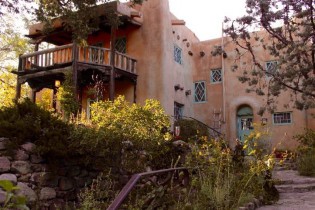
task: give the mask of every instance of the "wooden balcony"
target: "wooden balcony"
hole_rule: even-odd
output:
[[[98,69],[106,74],[110,71],[111,67],[110,63],[111,49],[91,46],[82,47],[71,44],[61,46],[49,49],[27,54],[20,56],[19,64],[19,68],[17,74],[22,78],[24,77],[26,80],[32,77],[32,75],[44,75],[51,74],[55,72],[62,73],[62,70],[68,67],[76,66],[78,71],[86,69]],[[116,74],[121,74],[136,78],[136,66],[137,60],[132,58],[128,55],[117,52],[115,54],[114,65]]]

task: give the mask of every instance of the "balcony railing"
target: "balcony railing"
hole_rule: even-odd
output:
[[[71,44],[61,46],[49,49],[23,55],[20,58],[20,64],[19,71],[25,72],[35,70],[45,70],[57,68],[61,66],[71,65],[74,60],[79,63],[94,65],[105,66],[110,66],[110,55],[111,57],[110,49],[106,48],[90,46],[85,47],[77,46]],[[115,53],[114,67],[131,73],[136,74],[136,65],[137,61],[129,56],[118,52]],[[73,51],[74,47],[78,47],[76,51]]]

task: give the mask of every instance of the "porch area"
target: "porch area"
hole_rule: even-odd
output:
[[[64,81],[66,72],[71,72],[73,80],[74,90],[77,96],[77,100],[81,103],[82,97],[82,89],[86,86],[91,84],[91,80],[95,72],[104,84],[109,84],[111,94],[115,95],[115,81],[119,80],[128,81],[134,86],[134,103],[136,100],[136,89],[137,79],[136,68],[137,60],[126,54],[107,48],[91,46],[80,46],[72,43],[44,50],[37,51],[33,53],[26,54],[19,57],[19,64],[18,71],[14,72],[18,76],[16,91],[16,99],[20,98],[21,84],[28,83],[32,90],[31,99],[35,102],[36,92],[37,92],[44,88],[57,89],[56,85],[56,81],[60,81],[62,83]]]

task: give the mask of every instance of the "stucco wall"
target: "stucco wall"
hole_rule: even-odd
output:
[[[283,125],[274,125],[271,112],[266,111],[263,116],[258,115],[259,110],[266,105],[266,96],[259,96],[254,93],[245,92],[249,85],[240,83],[237,77],[242,75],[244,69],[250,71],[253,67],[250,55],[240,50],[243,55],[240,60],[235,63],[237,56],[235,49],[236,46],[228,39],[224,37],[224,49],[228,56],[223,59],[220,55],[215,57],[211,56],[210,52],[217,46],[221,45],[221,39],[216,39],[198,43],[195,47],[199,51],[203,50],[206,54],[203,59],[196,59],[196,69],[194,69],[194,81],[207,81],[207,99],[206,103],[198,104],[194,104],[195,116],[199,119],[211,125],[210,119],[213,114],[213,110],[222,107],[223,115],[225,114],[224,124],[222,127],[228,141],[230,141],[232,148],[234,145],[234,141],[237,136],[237,118],[236,114],[238,109],[241,105],[249,105],[253,110],[254,123],[260,124],[262,118],[267,118],[267,126],[269,129],[269,139],[271,146],[280,149],[292,149],[296,147],[297,143],[292,137],[298,133],[302,133],[305,127],[315,128],[314,123],[315,119],[311,117],[313,110],[305,111],[300,111],[293,108],[290,100],[290,96],[288,92],[282,92],[277,99],[276,109],[273,112],[292,112],[292,123]],[[223,83],[214,85],[210,83],[210,69],[222,68],[223,78]],[[275,60],[260,46],[256,46],[254,50],[257,56],[257,60],[263,65],[270,60]],[[237,64],[238,68],[235,72],[231,70],[234,64]],[[267,75],[262,81],[267,84],[269,79]],[[286,105],[291,103],[291,108]],[[262,31],[261,36],[265,35]]]

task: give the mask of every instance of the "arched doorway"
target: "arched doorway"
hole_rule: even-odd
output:
[[[251,107],[247,105],[242,105],[244,106],[240,106],[237,111],[237,135],[240,141],[243,142],[244,142],[245,139],[250,133],[253,129],[253,111]]]

